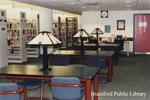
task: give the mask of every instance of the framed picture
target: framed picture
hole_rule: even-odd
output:
[[[117,20],[117,30],[125,30],[125,20]]]
[[[105,25],[105,33],[111,33],[111,25]]]

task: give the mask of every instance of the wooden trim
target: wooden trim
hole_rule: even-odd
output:
[[[85,85],[83,84],[63,84],[59,83],[53,84],[49,83],[49,86],[53,86],[64,87],[81,87]]]

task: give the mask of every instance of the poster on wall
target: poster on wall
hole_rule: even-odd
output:
[[[117,20],[117,30],[125,30],[125,20]]]
[[[105,33],[111,33],[111,25],[105,25]]]

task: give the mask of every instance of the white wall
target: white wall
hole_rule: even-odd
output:
[[[107,33],[103,34],[103,37],[111,37],[113,33],[114,34],[117,35],[121,35],[129,37],[133,37],[134,32],[133,29],[133,22],[134,24],[133,20],[134,14],[143,13],[150,13],[150,10],[139,10],[133,11],[127,10],[125,11],[109,11],[109,13],[108,18],[101,18],[101,14],[100,11],[86,11],[82,12],[82,28],[84,28],[87,32],[91,33],[96,27],[99,27],[104,33],[104,29],[105,25],[111,25],[111,33]],[[125,30],[117,30],[117,20],[125,20]],[[131,40],[130,45],[129,49],[131,53],[133,50],[133,43]]]
[[[105,33],[104,36],[110,36],[112,35],[110,34],[120,35],[118,34],[129,37],[133,37],[133,15],[139,13],[150,13],[150,10],[143,10],[133,11],[127,10],[125,11],[109,11],[109,13],[108,18],[101,18],[101,16],[100,11],[88,11],[82,12],[82,28],[86,29],[88,33],[89,32],[90,33],[97,27],[101,28],[101,29],[104,33],[104,26],[107,25],[111,25],[111,34],[110,33]],[[125,20],[125,30],[117,30],[117,20]]]
[[[39,9],[40,21],[40,31],[48,31],[52,32],[52,16],[53,18],[52,13],[52,9],[42,8]]]

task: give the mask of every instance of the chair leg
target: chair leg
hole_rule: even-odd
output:
[[[24,100],[28,100],[27,91],[26,87],[25,89],[24,94]]]
[[[44,80],[42,80],[40,92],[40,100],[44,99],[43,98],[44,88]]]

